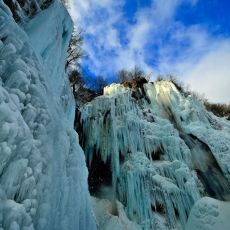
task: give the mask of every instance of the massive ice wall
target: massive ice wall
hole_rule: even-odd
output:
[[[145,84],[132,88],[132,84],[128,87],[118,84],[114,84],[104,88],[104,95],[95,99],[81,108],[79,118],[80,124],[78,128],[81,133],[81,141],[85,151],[90,170],[90,177],[94,172],[99,179],[97,183],[108,186],[108,175],[112,174],[110,179],[116,198],[122,202],[129,218],[138,223],[145,229],[172,229],[178,227],[178,222],[184,227],[193,204],[203,196],[207,195],[224,200],[229,199],[230,151],[230,124],[224,119],[220,119],[207,112],[202,104],[193,96],[179,91],[175,85],[169,81],[158,82]],[[95,194],[100,196],[100,185],[90,184],[91,189]],[[95,172],[95,168],[99,165],[101,173]],[[100,168],[104,166],[107,169],[107,173]]]
[[[20,27],[15,22],[8,7],[0,0],[0,229],[69,229],[94,229],[95,225],[90,203],[87,182],[87,171],[83,152],[78,143],[78,137],[73,128],[74,112],[75,105],[64,70],[66,53],[72,30],[72,22],[67,12],[60,1],[54,1],[46,10],[42,11]]]

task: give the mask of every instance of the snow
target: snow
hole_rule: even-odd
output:
[[[95,229],[95,219],[92,212],[87,182],[87,171],[84,154],[78,142],[78,136],[73,128],[75,108],[75,104],[64,68],[67,48],[72,29],[72,22],[66,10],[59,1],[55,1],[50,7],[36,15],[21,27],[15,23],[7,7],[0,0],[0,153],[0,229],[47,229],[51,230],[66,229]]]
[[[97,221],[97,229],[100,230],[141,230],[140,226],[130,221],[127,217],[122,204],[118,201],[114,201],[112,202],[106,199],[99,199],[95,197],[91,198],[93,206]]]
[[[171,81],[160,81],[153,83],[148,83],[137,89],[132,89],[119,84],[113,84],[104,88],[104,95],[96,98],[81,108],[80,125],[83,148],[90,167],[94,167],[93,162],[95,155],[99,155],[104,163],[109,162],[113,176],[113,187],[116,192],[115,196],[123,205],[129,219],[139,224],[143,229],[164,229],[185,228],[188,216],[194,204],[204,195],[213,196],[224,200],[229,199],[230,190],[229,183],[230,148],[229,124],[227,120],[217,118],[211,113],[207,112],[201,102],[191,95],[181,93]]]
[[[218,229],[225,230],[229,230],[230,228],[230,222],[229,218],[230,210],[230,202],[225,202],[216,200],[208,197],[204,197],[197,202],[192,209],[186,226],[186,230],[196,230],[200,229],[205,230],[214,230]]]

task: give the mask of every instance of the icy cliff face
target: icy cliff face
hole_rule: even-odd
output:
[[[45,10],[37,14],[20,28],[15,22],[8,7],[0,0],[0,229],[81,229],[95,229],[94,219],[92,215],[87,183],[87,171],[83,152],[78,143],[78,137],[73,128],[75,106],[68,81],[64,71],[66,52],[72,29],[72,22],[67,12],[60,1],[55,1]]]
[[[230,159],[230,124],[224,119],[220,119],[207,112],[202,104],[192,96],[181,93],[174,84],[169,81],[159,81],[159,82],[144,84],[136,88],[125,87],[119,84],[114,84],[104,88],[104,95],[95,99],[81,108],[79,114],[79,130],[82,134],[80,139],[84,149],[89,166],[90,172],[89,180],[91,192],[98,196],[103,196],[103,186],[112,186],[114,193],[114,197],[124,205],[128,217],[139,224],[145,229],[171,229],[185,227],[188,216],[194,203],[205,195],[224,200],[229,199]]]

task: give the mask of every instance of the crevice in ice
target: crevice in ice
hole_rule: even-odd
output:
[[[161,160],[161,159],[164,154],[164,152],[161,146],[159,144],[156,149],[152,151],[151,156],[151,158],[150,159],[154,161],[157,160]]]
[[[110,210],[110,213],[114,216],[119,216],[119,211],[118,210],[117,203],[114,201],[112,204],[112,206]]]
[[[230,184],[226,178],[225,177],[218,163],[209,147],[203,142],[193,135],[191,134],[181,134],[186,143],[192,151],[192,155],[193,167],[197,173],[198,177],[204,186],[206,194],[212,197],[216,198],[220,200],[229,200],[230,188]]]
[[[155,204],[156,205],[151,205],[151,208],[153,212],[156,212],[162,215],[165,215],[165,209],[162,203],[160,203],[156,201]]]
[[[32,17],[38,13],[42,10],[46,9],[55,1],[53,0],[3,0],[4,2],[9,8],[16,22],[25,23],[23,22],[27,21]]]
[[[131,96],[136,100],[136,101],[140,103],[141,101],[141,99],[145,99],[149,104],[151,103],[150,100],[146,94],[145,89],[144,91],[143,84],[140,88],[134,89],[133,88]]]
[[[91,164],[89,166],[88,164],[89,174],[88,179],[89,185],[89,189],[91,194],[98,197],[102,196],[100,195],[101,191],[103,194],[103,190],[105,191],[104,187],[111,187],[112,185],[112,177],[111,166],[109,161],[105,162],[103,162],[100,156],[100,154],[96,154],[92,160]]]

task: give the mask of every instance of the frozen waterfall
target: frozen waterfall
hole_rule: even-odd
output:
[[[104,95],[96,98],[82,107],[78,113],[78,130],[80,134],[80,141],[84,149],[90,172],[89,184],[91,191],[94,195],[100,196],[101,191],[100,187],[111,185],[113,189],[115,198],[122,203],[129,218],[137,223],[144,229],[165,229],[184,228],[191,209],[195,202],[205,195],[212,196],[226,200],[229,194],[230,158],[230,139],[229,135],[230,127],[225,119],[221,119],[206,111],[204,107],[194,96],[181,93],[171,81],[160,81],[153,83],[147,83],[135,88],[119,84],[113,84],[104,89]],[[91,183],[91,178],[98,178],[96,185]]]

